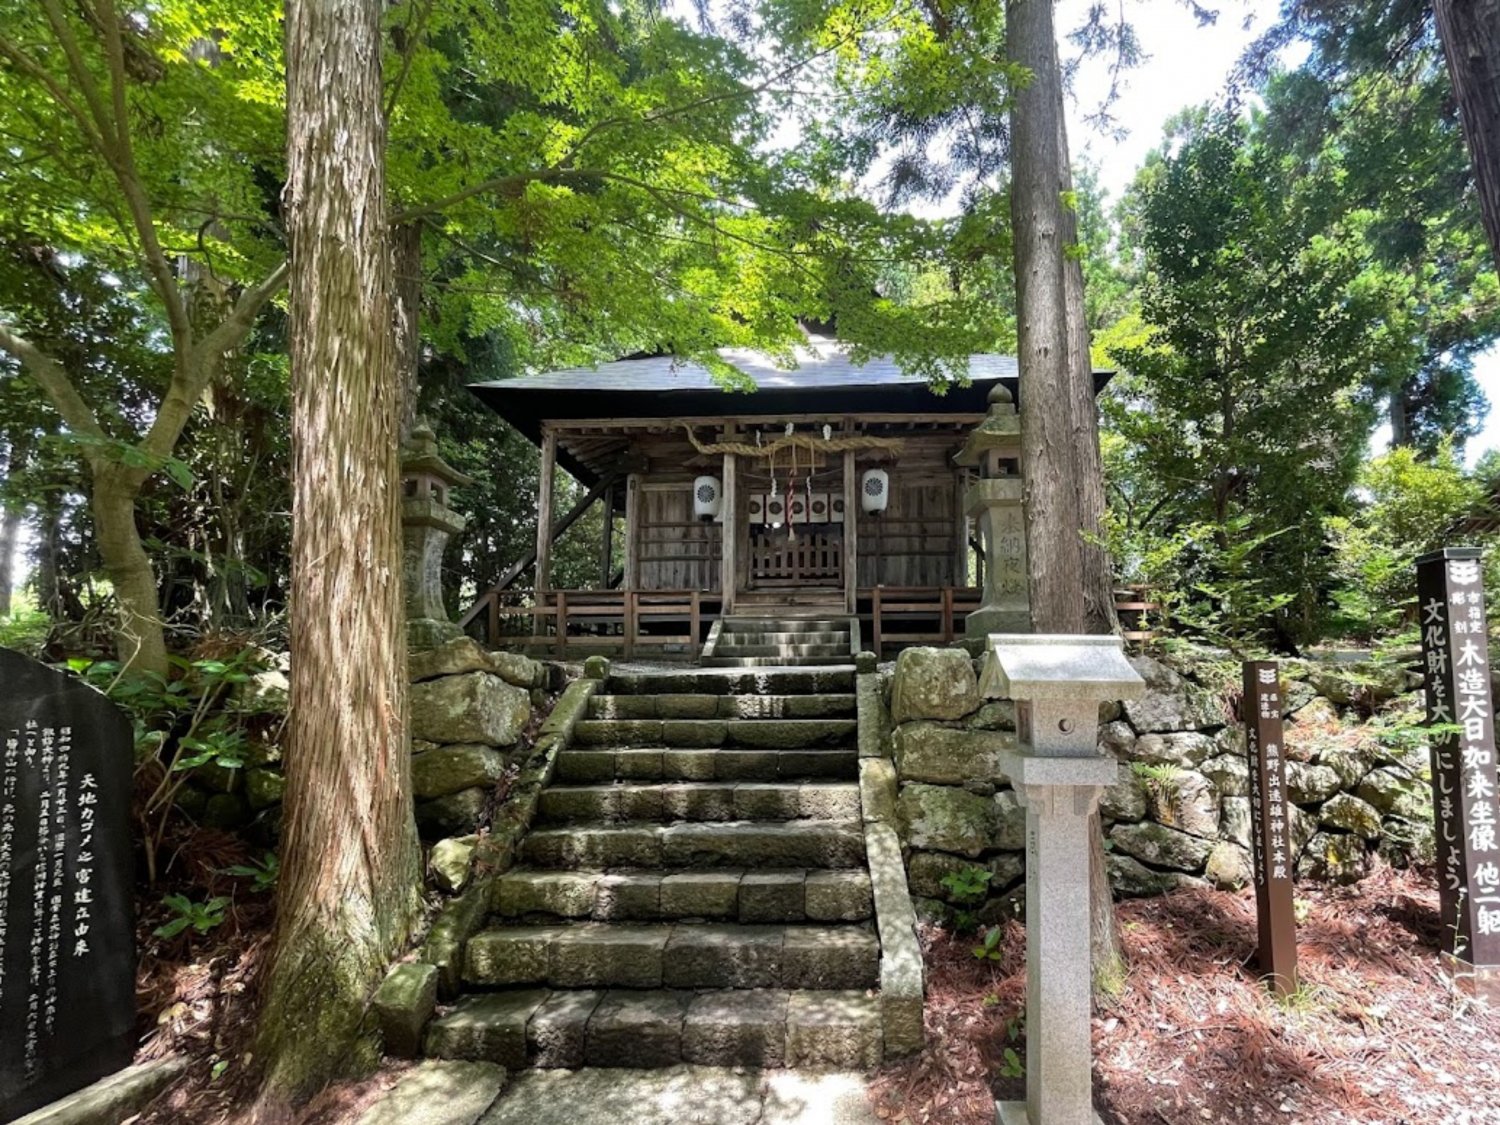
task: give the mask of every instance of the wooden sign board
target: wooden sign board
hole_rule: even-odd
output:
[[[1497,770],[1481,552],[1475,548],[1446,548],[1418,559],[1418,596],[1428,720],[1435,728],[1430,745],[1443,952],[1455,962],[1461,985],[1500,1000],[1500,808],[1497,804]]]
[[[1258,965],[1278,995],[1287,996],[1297,989],[1297,956],[1293,894],[1294,850],[1291,839],[1285,772],[1282,707],[1278,664],[1268,661],[1244,662],[1242,715],[1245,724],[1251,783],[1251,810],[1258,925]]]

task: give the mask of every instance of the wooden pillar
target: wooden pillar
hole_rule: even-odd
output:
[[[626,514],[624,574],[622,585],[626,591],[633,591],[639,588],[639,547],[641,514],[640,475],[632,472],[627,478],[626,489]]]
[[[965,504],[966,472],[959,468],[955,473],[954,509],[955,529],[955,547],[954,570],[951,584],[955,587],[966,587],[971,585],[969,578],[969,524]]]
[[[539,603],[542,595],[550,588],[550,566],[552,539],[553,509],[553,496],[555,480],[557,445],[557,434],[549,428],[544,430],[539,480],[536,562],[534,587]]]
[[[844,534],[844,578],[846,609],[851,615],[857,611],[858,571],[858,515],[860,504],[854,450],[848,449],[843,452]]]
[[[733,612],[737,585],[739,532],[740,527],[737,476],[737,456],[731,452],[723,455],[723,482],[721,542],[721,614],[726,616]]]
[[[600,565],[600,589],[608,589],[612,575],[613,525],[615,506],[615,487],[612,483],[602,497],[604,512],[604,519],[601,540]]]

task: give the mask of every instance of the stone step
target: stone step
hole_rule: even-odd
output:
[[[789,662],[807,659],[832,658],[852,659],[847,640],[842,644],[830,643],[763,643],[755,638],[746,638],[725,643],[722,638],[713,651],[716,657],[754,658],[777,657]]]
[[[881,1061],[883,1046],[878,998],[853,990],[595,990],[561,991],[522,989],[467,996],[429,1025],[424,1050],[431,1057],[492,1061],[511,1069],[603,1067],[658,1068],[685,1062],[716,1066],[876,1068]],[[580,1122],[588,1109],[580,1106]]]
[[[855,715],[855,696],[845,693],[794,695],[717,695],[673,693],[657,695],[595,695],[590,700],[588,718],[593,719],[799,719],[848,718]]]
[[[769,645],[841,645],[847,652],[850,641],[849,631],[813,631],[795,632],[747,630],[721,633],[718,643],[720,649],[748,644]]]
[[[860,821],[801,820],[792,822],[758,822],[736,821],[663,825],[639,824],[619,825],[597,824],[531,830],[521,843],[520,859],[528,865],[545,869],[612,868],[693,868],[716,867],[761,868],[775,867],[845,868],[865,865],[864,833]]]
[[[616,987],[650,989],[736,988],[860,989],[878,986],[880,945],[873,929],[860,925],[747,925],[724,923],[670,923],[648,924],[580,922],[561,925],[506,924],[476,933],[466,945],[463,976],[466,985],[484,987],[543,985],[565,988]]]
[[[728,633],[748,633],[772,631],[789,633],[840,632],[846,635],[851,631],[851,619],[847,617],[811,616],[801,617],[758,616],[754,617],[732,616],[723,619],[723,632]]]
[[[824,666],[833,667],[851,664],[853,658],[847,653],[837,656],[810,656],[794,657],[765,655],[755,656],[712,656],[702,658],[701,663],[706,668],[728,669],[789,670],[789,666],[804,666],[809,667]]]
[[[634,747],[622,749],[566,749],[556,759],[555,782],[596,783],[608,781],[763,781],[816,779],[856,779],[859,759],[853,746],[791,750],[755,749]]]
[[[609,747],[652,746],[704,748],[725,745],[749,748],[796,749],[839,746],[852,741],[857,735],[857,720],[853,718],[832,719],[589,719],[578,722],[574,730],[574,744],[583,747]]]
[[[569,871],[515,869],[498,878],[492,912],[504,919],[592,919],[596,921],[646,921],[692,919],[729,920],[743,923],[852,922],[869,920],[873,914],[869,873],[860,869],[768,869],[750,872],[734,868],[711,870],[688,869],[605,871],[597,870]]]
[[[540,821],[547,824],[612,821],[700,821],[820,819],[825,820],[857,820],[861,814],[859,791],[856,782],[702,782],[552,785],[540,795]]]
[[[701,694],[720,695],[795,695],[854,692],[854,671],[852,667],[833,670],[784,668],[769,672],[708,669],[629,673],[611,673],[605,685],[609,693],[619,695]]]

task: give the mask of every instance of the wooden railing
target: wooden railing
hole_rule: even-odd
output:
[[[844,547],[841,529],[826,525],[817,525],[801,530],[795,540],[782,531],[754,530],[750,535],[749,556],[751,580],[757,588],[825,583],[835,584],[843,581]]]
[[[718,618],[721,601],[718,595],[695,590],[653,591],[617,590],[564,590],[547,592],[538,600],[524,592],[491,592],[483,596],[460,621],[460,626],[495,647],[507,642],[530,649],[550,651],[558,657],[579,656],[597,652],[629,656],[675,652],[697,654],[705,635],[706,627]]]
[[[858,597],[859,614],[870,621],[869,649],[881,657],[889,645],[950,644],[963,634],[963,618],[980,605],[981,591],[978,587],[934,587],[877,586],[860,590]]]
[[[566,657],[598,653],[626,656],[697,656],[711,624],[721,616],[722,600],[717,593],[694,590],[644,591],[610,590],[572,590],[547,592],[538,603],[528,591],[490,591],[460,621],[461,628],[496,647],[509,644]],[[881,657],[892,647],[952,644],[964,635],[964,619],[980,605],[982,593],[978,587],[930,587],[879,586],[860,589],[857,598],[857,614],[868,626],[867,647]],[[1149,639],[1146,614],[1159,608],[1138,589],[1117,590],[1117,607],[1125,624],[1126,639]]]

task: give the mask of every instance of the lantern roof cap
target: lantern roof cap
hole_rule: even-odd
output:
[[[981,464],[984,453],[994,450],[1019,448],[1020,420],[1010,394],[1003,384],[996,384],[988,396],[990,405],[985,419],[968,434],[962,447],[954,456],[953,462],[960,467],[975,467]]]
[[[472,484],[474,479],[450,466],[439,453],[435,433],[428,423],[422,421],[415,426],[403,447],[401,461],[402,476],[425,474],[435,476],[451,486],[462,486]]]

